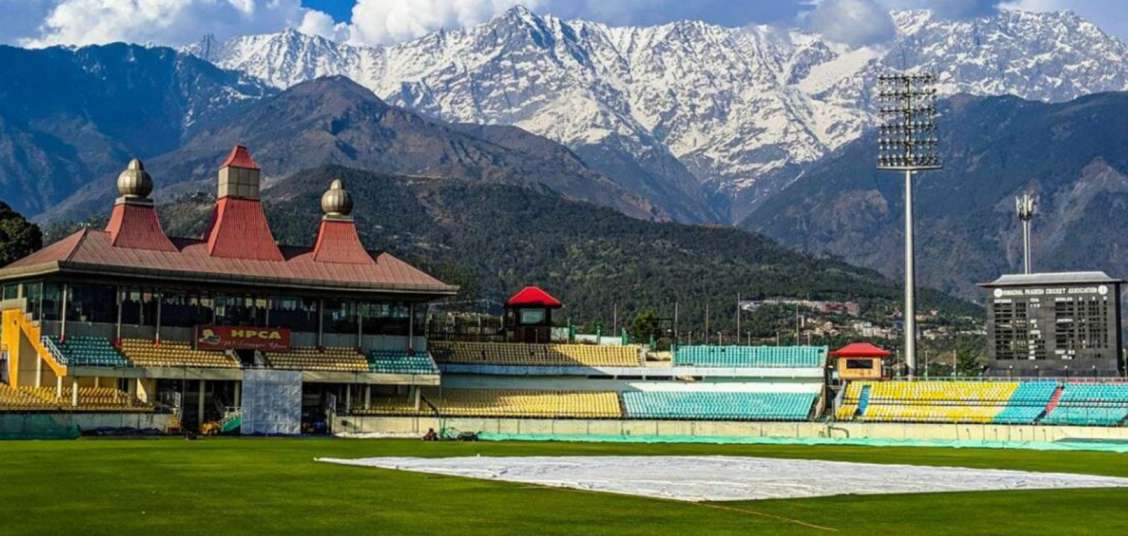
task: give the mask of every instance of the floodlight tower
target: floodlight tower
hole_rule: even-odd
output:
[[[915,279],[914,261],[912,179],[915,172],[942,168],[937,152],[935,90],[936,76],[930,73],[898,74],[880,75],[878,81],[881,123],[879,127],[878,144],[879,151],[877,169],[903,171],[905,186],[905,245],[904,334],[905,360],[909,376],[913,375],[915,368],[915,348],[916,336],[914,295]]]
[[[1016,197],[1016,210],[1017,216],[1022,223],[1023,233],[1024,263],[1024,273],[1029,275],[1031,270],[1030,235],[1031,221],[1035,213],[1035,198],[1028,193],[1024,193],[1021,197]]]

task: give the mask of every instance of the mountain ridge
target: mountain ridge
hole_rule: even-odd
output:
[[[31,215],[54,205],[95,177],[118,171],[120,164],[134,156],[147,157],[169,151],[202,127],[219,122],[250,101],[276,92],[239,72],[221,70],[211,63],[164,48],[149,48],[136,45],[114,44],[96,47],[69,48],[59,47],[31,50],[0,45],[0,185],[13,209]]]
[[[714,221],[737,221],[801,172],[802,167],[854,139],[874,122],[871,100],[875,74],[894,68],[923,68],[937,71],[943,96],[964,92],[980,95],[1012,94],[1031,99],[1062,102],[1092,92],[1128,89],[1128,46],[1070,12],[1034,13],[1004,10],[992,16],[960,21],[942,20],[923,10],[892,12],[898,35],[891,43],[853,48],[798,30],[762,26],[736,30],[691,20],[650,27],[615,27],[583,20],[565,20],[515,7],[493,20],[474,27],[438,32],[390,47],[356,47],[291,31],[240,38],[186,48],[226,68],[239,69],[280,88],[322,74],[345,74],[389,101],[450,122],[516,125],[559,142],[582,155],[603,154],[619,168],[591,157],[593,167],[616,179],[624,161],[632,158],[640,171],[619,183],[661,204],[670,190],[712,203]]]
[[[145,161],[151,172],[163,176],[173,192],[204,188],[211,182],[218,161],[236,144],[248,145],[270,181],[315,164],[342,164],[382,172],[434,178],[443,177],[527,185],[538,184],[570,197],[610,206],[636,218],[667,219],[665,212],[589,169],[581,159],[555,143],[512,127],[496,127],[475,136],[469,127],[446,124],[388,104],[349,79],[340,76],[314,79],[250,104],[224,122],[203,128],[172,150]],[[114,172],[90,182],[39,218],[53,220],[81,218],[113,195]]]
[[[1032,256],[1035,271],[1100,269],[1119,276],[1128,260],[1128,242],[1116,230],[1128,224],[1128,150],[1121,141],[1128,138],[1128,124],[1111,119],[1128,114],[1128,91],[1087,95],[1064,103],[1033,102],[1010,96],[990,97],[957,96],[940,103],[939,127],[951,140],[940,148],[944,169],[920,173],[914,179],[918,282],[971,299],[983,298],[976,284],[1022,270],[1022,242],[1012,198],[1028,191],[1039,197],[1032,233]],[[806,174],[759,207],[741,225],[810,253],[832,256],[894,276],[901,274],[903,192],[899,176],[874,169],[872,133],[847,145],[806,170]]]

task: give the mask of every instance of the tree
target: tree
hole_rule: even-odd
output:
[[[640,311],[635,317],[631,326],[631,335],[636,341],[644,343],[648,342],[652,337],[656,338],[660,336],[660,331],[659,320],[657,312],[653,309],[647,309]]]
[[[978,376],[983,373],[982,360],[984,351],[982,344],[975,344],[982,339],[968,337],[961,337],[956,344],[956,367],[959,375],[964,376]]]
[[[12,210],[8,205],[0,201],[0,266],[4,266],[42,247],[42,234],[38,226],[28,221],[21,215]]]

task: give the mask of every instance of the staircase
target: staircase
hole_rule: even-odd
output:
[[[232,410],[234,411],[229,411],[219,423],[220,427],[220,433],[230,433],[239,430],[241,427],[241,410]]]
[[[31,358],[21,354],[21,343],[20,336],[25,337],[36,354],[35,358],[43,360],[56,376],[66,376],[68,372],[66,365],[58,361],[54,353],[44,346],[40,327],[37,322],[32,321],[21,309],[5,309],[2,313],[2,320],[5,326],[15,326],[16,329],[8,329],[4,331],[2,344],[8,348],[10,364],[15,363],[19,360]],[[19,366],[12,366],[12,374],[9,380],[13,385],[19,385]]]
[[[1055,410],[1058,406],[1062,397],[1064,388],[1063,386],[1059,385],[1055,390],[1052,396],[1045,409],[1043,416],[1047,416]]]

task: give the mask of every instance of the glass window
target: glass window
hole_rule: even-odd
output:
[[[67,321],[110,323],[116,323],[116,299],[114,287],[98,285],[70,285],[67,303]]]
[[[228,295],[216,297],[216,324],[221,325],[244,326],[256,326],[265,324],[265,317],[266,303],[265,299],[248,296],[232,296]]]
[[[25,284],[25,295],[27,298],[28,312],[33,314],[36,319],[42,319],[42,313],[43,283],[40,281]]]
[[[410,314],[408,304],[400,302],[361,302],[360,307],[360,313],[363,319],[363,331],[365,335],[406,335],[408,331],[408,319]]]
[[[287,296],[272,297],[269,315],[269,325],[273,327],[284,327],[296,332],[307,332],[316,333],[318,328],[317,316],[318,312],[318,303],[316,299]]]
[[[162,298],[161,321],[162,326],[181,327],[192,327],[212,323],[212,314],[211,299],[190,293],[175,291],[164,291]]]
[[[355,302],[344,300],[324,300],[324,322],[323,327],[325,333],[346,334],[357,334],[357,319]]]
[[[121,319],[123,324],[128,325],[140,325],[142,310],[141,304],[142,300],[141,293],[134,289],[130,289],[123,292],[121,304]]]
[[[538,325],[544,323],[546,316],[545,309],[520,309],[520,314],[519,323],[522,325]]]
[[[54,283],[44,283],[43,288],[43,295],[42,302],[40,306],[42,313],[42,319],[47,320],[56,321],[60,319],[61,285]]]

